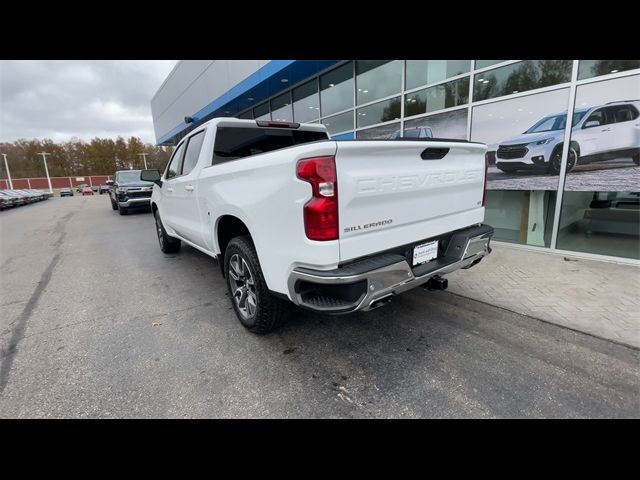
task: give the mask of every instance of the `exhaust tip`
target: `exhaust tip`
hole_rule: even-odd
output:
[[[374,302],[371,302],[369,306],[369,310],[370,310],[381,307],[387,304],[391,301],[393,295],[389,293],[389,295],[373,301]]]

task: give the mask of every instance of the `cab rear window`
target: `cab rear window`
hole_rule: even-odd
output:
[[[293,146],[328,139],[327,132],[305,131],[275,128],[217,127],[212,161],[213,165]]]

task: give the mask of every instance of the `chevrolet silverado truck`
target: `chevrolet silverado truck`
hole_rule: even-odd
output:
[[[342,314],[381,307],[394,296],[419,285],[431,289],[446,289],[447,281],[441,275],[475,265],[489,253],[493,228],[483,224],[486,182],[485,144],[456,140],[418,139],[331,141],[324,125],[216,118],[195,128],[179,142],[163,174],[157,170],[142,170],[141,179],[154,182],[151,204],[160,248],[163,253],[176,253],[183,242],[218,260],[236,314],[241,324],[254,333],[271,332],[285,317],[290,303],[309,310],[330,314]]]
[[[109,193],[111,206],[113,210],[118,210],[120,215],[126,215],[131,209],[142,208],[149,208],[154,183],[141,180],[141,170],[122,170],[115,172],[113,181],[109,182]]]

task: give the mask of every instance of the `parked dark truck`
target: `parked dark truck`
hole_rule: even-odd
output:
[[[115,172],[114,181],[108,181],[110,187],[109,193],[111,204],[113,210],[118,210],[120,215],[126,215],[130,209],[139,208],[149,208],[153,184],[152,182],[142,181],[140,178],[141,170],[123,170]]]

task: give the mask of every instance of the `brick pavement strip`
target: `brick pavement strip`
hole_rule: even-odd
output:
[[[640,267],[583,259],[570,262],[565,261],[562,255],[527,251],[504,245],[494,245],[492,254],[475,267],[449,274],[449,290],[455,294],[493,304],[500,307],[631,346],[640,349]]]

